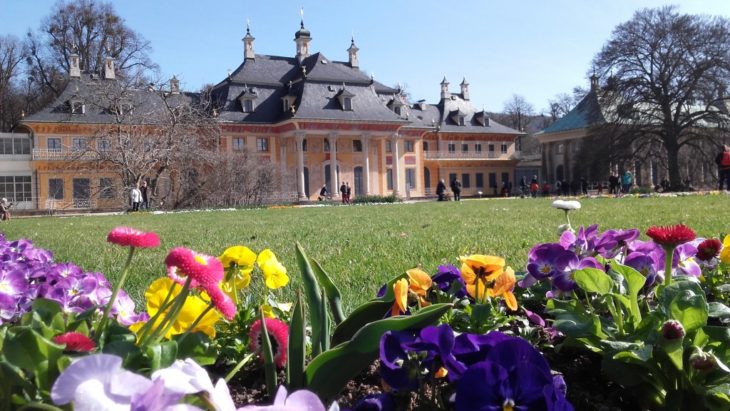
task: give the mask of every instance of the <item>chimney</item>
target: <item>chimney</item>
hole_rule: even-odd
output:
[[[593,75],[590,76],[590,88],[593,93],[597,92],[599,88],[598,77],[594,72]]]
[[[250,34],[250,28],[247,23],[247,28],[245,37],[242,40],[244,44],[244,60],[255,60],[254,46],[254,42],[255,38]]]
[[[444,77],[441,83],[441,100],[450,98],[450,93],[448,88],[449,84],[445,76]]]
[[[300,64],[304,59],[310,55],[309,50],[309,43],[311,40],[310,31],[304,28],[303,17],[300,24],[300,28],[295,34],[296,52],[296,56]]]
[[[355,44],[354,41],[354,36],[351,40],[351,44],[349,48],[347,49],[349,56],[349,65],[353,68],[358,68],[359,66],[358,56],[357,53],[359,50]]]
[[[461,87],[461,91],[462,97],[465,101],[470,99],[469,94],[469,85],[464,76],[463,80],[460,85]]]
[[[70,55],[70,62],[69,77],[72,78],[80,78],[81,76],[80,65],[80,59],[79,55],[74,52]]]
[[[179,81],[176,77],[174,74],[170,81],[170,90],[171,94],[180,94]]]
[[[107,80],[111,80],[115,79],[115,74],[114,61],[112,57],[108,56],[107,56],[105,60],[103,78]]]

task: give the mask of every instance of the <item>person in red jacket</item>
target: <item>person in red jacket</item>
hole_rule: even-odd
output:
[[[723,189],[723,183],[725,183],[726,190],[730,191],[730,146],[724,145],[722,150],[717,156],[715,160],[718,167],[718,171],[719,189],[721,192]]]

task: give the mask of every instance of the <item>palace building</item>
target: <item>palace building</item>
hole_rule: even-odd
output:
[[[464,196],[496,195],[502,186],[513,183],[516,162],[515,141],[522,133],[492,121],[484,110],[476,110],[469,97],[469,84],[463,79],[458,93],[452,93],[445,77],[441,83],[440,101],[435,104],[406,102],[398,89],[381,84],[361,70],[355,41],[351,39],[347,61],[331,60],[319,52],[310,53],[312,35],[302,24],[294,36],[295,49],[292,57],[255,54],[254,38],[248,29],[243,40],[243,62],[209,92],[214,109],[209,113],[216,121],[220,133],[217,150],[227,153],[246,151],[275,166],[282,178],[280,187],[273,188],[279,200],[305,202],[316,198],[323,184],[337,197],[339,185],[348,181],[355,197],[366,195],[394,195],[405,198],[431,197],[439,180],[461,180]],[[28,208],[84,209],[115,208],[114,195],[104,188],[113,186],[114,171],[79,156],[69,156],[68,152],[81,151],[93,143],[97,153],[113,142],[99,137],[99,129],[117,123],[125,105],[148,108],[151,112],[160,108],[160,94],[152,90],[128,90],[122,99],[99,98],[115,81],[113,61],[108,60],[103,74],[82,73],[77,62],[72,62],[68,86],[50,107],[25,118],[22,124],[23,135],[14,134],[10,146],[13,158],[0,153],[0,178],[12,178],[12,187],[6,183],[2,196],[26,202]],[[178,103],[195,103],[198,95],[180,92],[177,80],[172,79],[168,94],[178,94]],[[8,165],[14,159],[12,170]]]

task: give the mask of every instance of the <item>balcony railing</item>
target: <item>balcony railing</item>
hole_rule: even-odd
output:
[[[33,149],[32,156],[32,160],[92,160],[98,158],[98,154],[91,151],[78,151],[63,149],[65,150],[43,149]]]
[[[451,152],[446,150],[441,150],[439,151],[425,151],[424,154],[425,159],[431,160],[442,159],[450,159],[459,160],[463,159],[472,160],[483,160],[487,159],[506,160],[511,158],[507,153],[485,152],[478,152],[472,151],[468,152],[456,151]]]

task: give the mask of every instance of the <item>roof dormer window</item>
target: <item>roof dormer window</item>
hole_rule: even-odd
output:
[[[465,126],[465,116],[462,115],[458,117],[458,124],[461,126]]]
[[[342,110],[347,111],[353,111],[352,99],[355,95],[346,89],[343,84],[342,88],[338,94],[337,97],[340,103]]]
[[[401,112],[401,108],[400,106],[396,106],[393,108],[396,115],[397,114],[399,117],[402,113]]]
[[[283,106],[282,107],[284,112],[290,112],[288,111],[294,112],[294,105],[296,98],[297,97],[289,95],[287,96],[282,97],[282,102]]]
[[[82,101],[76,100],[74,100],[69,102],[72,115],[73,114],[85,114],[85,105]]]
[[[257,90],[254,88],[249,88],[246,86],[238,97],[239,102],[241,103],[242,111],[245,113],[250,113],[254,112],[255,106],[254,101],[258,96]]]

